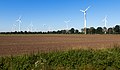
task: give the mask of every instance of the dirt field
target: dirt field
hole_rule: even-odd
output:
[[[78,35],[80,34],[74,35],[61,35],[63,34],[57,35],[52,35],[50,34],[46,35],[42,34],[44,35],[0,35],[0,56],[5,55],[12,55],[10,54],[14,55],[26,53],[39,52],[37,51],[44,52],[54,51],[70,49],[85,48],[105,48],[114,47],[112,46],[116,44],[120,45],[120,35]]]

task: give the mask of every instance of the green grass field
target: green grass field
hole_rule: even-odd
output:
[[[113,47],[115,48],[108,48],[110,49],[106,48],[105,50],[105,48],[101,50],[99,49],[100,50],[90,49],[82,50],[84,49],[75,50],[63,51],[55,52],[43,53],[39,53],[39,52],[36,54],[33,53],[28,55],[26,54],[27,55],[11,56],[0,57],[0,70],[119,70],[120,68],[120,48],[117,46]]]

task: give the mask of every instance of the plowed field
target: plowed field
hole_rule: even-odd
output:
[[[38,35],[31,34],[29,35],[0,35],[0,56],[5,55],[14,55],[27,53],[38,52],[38,51],[41,52],[58,51],[70,49],[87,48],[93,48],[97,49],[102,48],[109,48],[114,46],[115,44],[120,45],[120,35],[82,35],[78,34],[74,35],[65,34],[67,35],[63,34],[64,35],[60,34],[59,35],[55,34],[57,35],[50,34],[46,34],[48,35],[44,34]]]

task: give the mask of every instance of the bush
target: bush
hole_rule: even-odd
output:
[[[80,70],[119,70],[120,68],[120,49],[119,47],[115,47],[110,49],[94,50],[89,50],[91,49],[85,50],[80,49],[78,50],[73,50],[57,52],[46,53],[42,53],[26,55],[16,56],[12,56],[0,57],[0,70],[41,70],[39,69],[48,70],[71,70],[75,69]]]

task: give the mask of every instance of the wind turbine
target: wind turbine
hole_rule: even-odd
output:
[[[68,33],[68,23],[72,20],[70,19],[63,22],[67,23],[66,24],[66,30]]]
[[[86,12],[90,7],[91,6],[87,6],[89,7],[84,10],[79,10],[84,13],[84,23],[85,35],[86,33]]]
[[[19,18],[15,21],[18,22],[19,26],[19,30],[18,30],[20,33],[20,28],[21,20],[21,16],[19,16]]]
[[[104,27],[106,28],[106,23],[109,22],[107,20],[107,16],[105,16],[104,20],[103,18],[104,25],[105,23]],[[105,35],[106,33],[106,29],[105,30]]]

